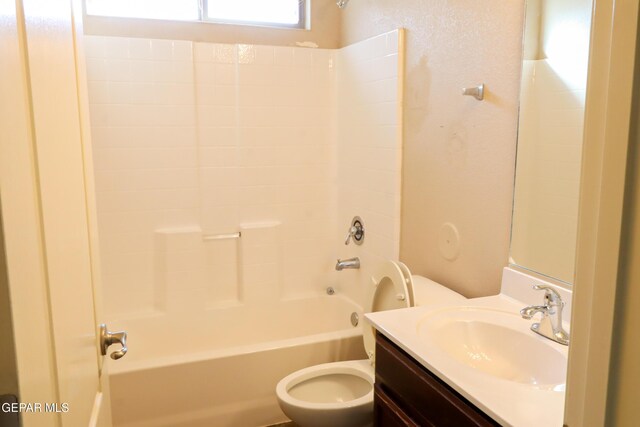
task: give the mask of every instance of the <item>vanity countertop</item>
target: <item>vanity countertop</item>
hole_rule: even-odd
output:
[[[524,320],[517,313],[525,306],[522,302],[501,294],[494,296],[466,300],[454,306],[442,304],[371,313],[364,315],[377,329],[421,364],[472,403],[502,425],[519,427],[536,426],[563,426],[565,392],[564,384],[552,386],[539,385],[503,379],[481,371],[458,361],[437,346],[425,342],[424,332],[420,332],[424,320],[452,309],[459,309],[467,312],[475,309],[516,314],[508,319],[513,328],[533,336],[535,345],[548,346],[562,355],[559,360],[567,361],[568,347],[553,342],[528,330],[534,320]],[[516,345],[496,337],[496,346],[505,346]],[[510,352],[520,357],[517,347]],[[522,357],[534,357],[523,352]],[[459,337],[452,335],[449,339],[454,340]],[[566,365],[559,368],[566,372]],[[478,349],[469,349],[472,353]]]

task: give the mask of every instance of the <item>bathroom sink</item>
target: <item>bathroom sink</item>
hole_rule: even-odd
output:
[[[522,320],[518,314],[486,308],[459,307],[441,310],[425,315],[418,324],[418,334],[423,344],[443,352],[452,359],[475,370],[504,380],[531,385],[541,389],[563,390],[566,379],[567,356],[553,346],[557,346],[529,330],[530,322]]]

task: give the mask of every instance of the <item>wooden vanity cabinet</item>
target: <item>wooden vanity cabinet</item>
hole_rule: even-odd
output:
[[[498,424],[416,361],[382,334],[376,333],[376,357],[374,403],[374,426],[387,427],[426,426],[443,427],[498,426]]]

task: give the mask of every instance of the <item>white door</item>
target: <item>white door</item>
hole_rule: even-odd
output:
[[[80,41],[77,36],[79,9],[68,0],[0,0],[0,195],[10,291],[21,402],[42,404],[42,412],[22,412],[23,426],[107,426],[111,424],[106,371],[98,348],[97,335],[100,307],[95,216],[86,96]],[[57,412],[47,412],[44,405],[56,403]]]

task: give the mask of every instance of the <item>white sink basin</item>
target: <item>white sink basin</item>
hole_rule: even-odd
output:
[[[437,348],[459,363],[491,376],[518,383],[522,383],[545,389],[563,390],[566,379],[567,356],[553,346],[559,345],[535,334],[528,329],[532,321],[525,321],[514,313],[484,308],[456,307],[430,313],[421,319],[417,326],[419,335],[425,345]]]
[[[381,332],[423,366],[500,424],[506,426],[530,427],[562,425],[563,419],[568,348],[536,334],[529,329],[534,320],[523,320],[518,311],[531,302],[526,303],[501,294],[494,296],[465,300],[454,306],[444,304],[378,312],[366,314],[366,318]]]

